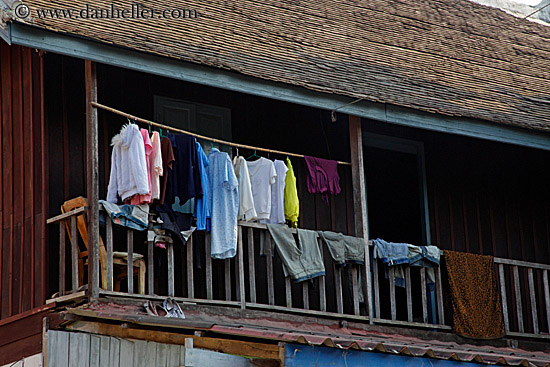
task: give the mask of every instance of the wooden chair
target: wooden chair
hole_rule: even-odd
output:
[[[79,249],[78,263],[79,271],[79,285],[83,285],[84,265],[87,265],[88,249],[88,236],[87,221],[85,217],[85,213],[77,215],[77,227],[86,249],[85,251],[81,251],[80,247],[76,244]],[[120,292],[120,286],[121,280],[127,278],[127,252],[113,252],[113,289]],[[133,255],[133,276],[138,276],[138,290],[139,294],[145,294],[145,279],[146,265],[142,255],[135,253]],[[107,253],[102,239],[100,235],[99,240],[99,254],[101,274],[102,288],[107,290]],[[61,207],[62,214],[78,208],[88,206],[87,198],[82,197],[79,197],[66,201]],[[67,221],[66,228],[68,233],[69,239],[72,239],[70,225]]]

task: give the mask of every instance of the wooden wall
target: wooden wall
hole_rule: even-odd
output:
[[[550,157],[550,152],[470,138],[407,128],[369,121],[365,121],[365,126],[368,131],[424,142],[431,242],[444,249],[491,255],[499,257],[550,264],[550,180],[550,172],[547,168]]]
[[[9,46],[0,40],[0,86],[1,100],[0,109],[2,138],[0,140],[0,166],[1,178],[0,183],[1,201],[0,222],[2,226],[2,233],[0,237],[0,318],[4,319],[42,305],[47,294],[48,269],[47,265],[45,215],[48,205],[47,186],[45,126],[43,110],[43,58],[36,51],[25,47]]]

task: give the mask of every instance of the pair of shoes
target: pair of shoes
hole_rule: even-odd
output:
[[[163,307],[167,314],[166,317],[178,318],[185,319],[185,316],[181,308],[177,302],[172,298],[169,297],[165,299],[163,303]]]
[[[147,301],[144,305],[144,307],[148,315],[155,316],[159,316],[156,307],[151,301]]]

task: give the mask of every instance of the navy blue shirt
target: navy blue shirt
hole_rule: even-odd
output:
[[[168,179],[168,186],[166,192],[165,202],[172,204],[175,202],[175,197],[179,197],[180,203],[184,203],[191,198],[196,197],[202,197],[203,193],[200,168],[196,144],[194,136],[183,134],[167,134],[171,142],[175,159],[172,172],[170,172]]]

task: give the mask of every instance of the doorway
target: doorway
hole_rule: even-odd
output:
[[[374,239],[379,238],[389,242],[406,243],[417,245],[426,245],[430,244],[429,220],[428,216],[423,143],[415,141],[374,134],[365,133],[363,137],[364,145],[364,156],[366,187],[367,211],[369,238]],[[391,319],[389,300],[389,282],[386,278],[386,266],[379,266],[377,275],[380,283],[380,318]],[[397,320],[407,321],[406,292],[404,288],[396,287],[396,302]],[[418,269],[411,268],[412,294],[420,294],[420,275]],[[428,289],[428,316],[430,323],[435,321],[435,298],[432,291]],[[422,312],[421,303],[413,301],[413,318],[418,322]]]
[[[430,243],[425,179],[424,156],[423,143],[415,141],[375,134],[365,133],[364,138],[364,154],[369,238],[373,239],[380,238],[390,242],[403,242],[418,245],[426,245]]]

